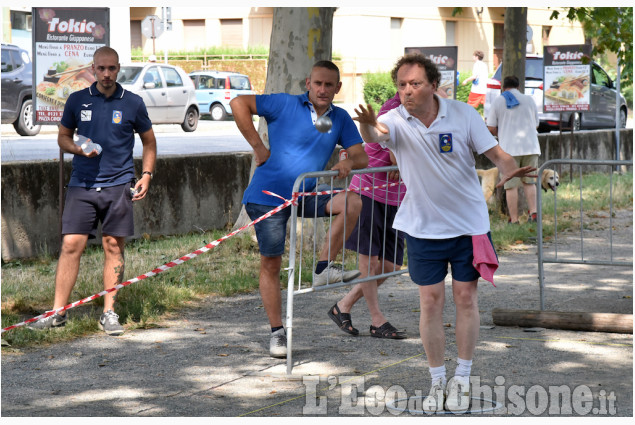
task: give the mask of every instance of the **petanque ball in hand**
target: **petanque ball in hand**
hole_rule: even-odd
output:
[[[324,133],[329,132],[332,126],[332,121],[328,116],[324,115],[322,115],[316,120],[315,125],[316,129],[320,132]]]

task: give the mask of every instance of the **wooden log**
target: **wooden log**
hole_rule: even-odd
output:
[[[494,309],[492,313],[494,325],[503,326],[540,327],[556,329],[589,331],[619,333],[633,333],[633,314],[627,314],[601,313],[585,312],[567,312],[527,310]]]

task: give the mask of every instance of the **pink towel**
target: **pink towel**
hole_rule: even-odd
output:
[[[495,286],[494,281],[494,273],[498,267],[498,259],[489,238],[487,234],[477,235],[472,236],[473,252],[473,265],[480,274],[482,278],[490,282]]]

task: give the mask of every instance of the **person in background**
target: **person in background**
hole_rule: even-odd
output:
[[[483,62],[484,54],[481,50],[475,50],[473,54],[474,63],[471,76],[463,81],[462,85],[466,85],[468,82],[472,82],[471,88],[467,103],[475,108],[482,104],[483,106],[485,103],[488,74],[487,65]]]
[[[521,93],[518,89],[520,85],[519,79],[512,75],[504,78],[501,95],[494,100],[487,118],[487,126],[491,133],[496,136],[502,149],[513,157],[520,166],[528,166],[537,167],[539,157],[541,152],[537,134],[537,128],[539,124],[537,105],[532,97]],[[536,222],[537,203],[536,198],[536,179],[531,177],[509,179],[504,186],[509,213],[509,223],[518,225],[518,188],[522,181],[523,189],[529,210],[528,222]]]

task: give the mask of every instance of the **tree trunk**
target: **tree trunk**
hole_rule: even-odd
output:
[[[305,78],[309,76],[313,64],[320,60],[331,60],[332,48],[332,25],[335,8],[331,7],[312,8],[290,7],[275,7],[273,14],[273,21],[270,45],[265,94],[285,92],[291,94],[302,94],[305,90]],[[239,228],[251,222],[243,206],[233,229]],[[269,146],[267,129],[265,119],[260,119],[258,131],[265,145]],[[250,174],[250,181],[256,168],[253,157]]]
[[[520,83],[519,91],[524,93],[525,83],[525,63],[527,39],[527,8],[513,7],[505,7],[504,26],[505,36],[503,54],[502,79],[508,76],[514,75],[519,79]]]

